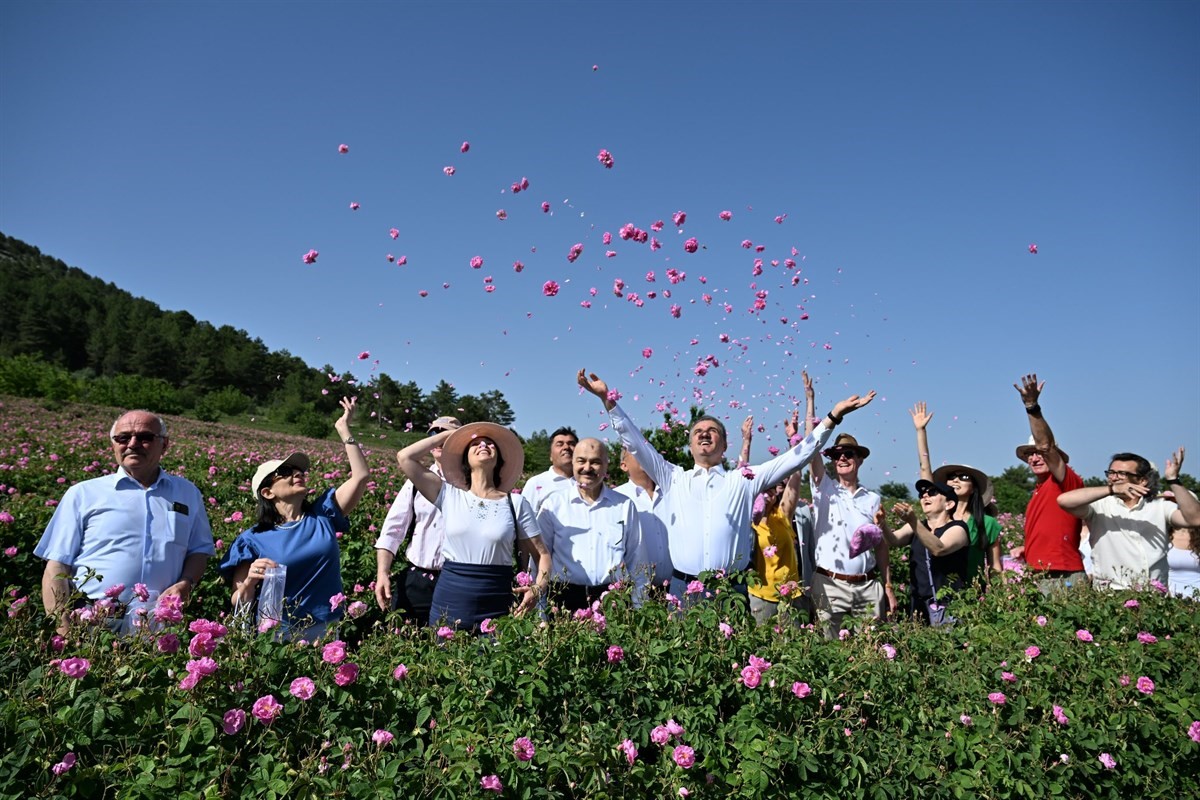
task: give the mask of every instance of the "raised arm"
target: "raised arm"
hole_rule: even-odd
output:
[[[802,371],[802,377],[804,388],[806,404],[805,419],[805,435],[810,436],[813,432],[817,423],[815,416],[815,393],[812,381],[806,371]],[[824,477],[825,471],[823,456],[819,450],[812,457],[810,465],[812,484],[819,484]]]
[[[749,464],[751,445],[753,433],[753,415],[748,415],[741,425],[742,441],[738,463],[739,467],[744,466]]]
[[[350,474],[346,481],[336,489],[335,496],[338,506],[345,515],[351,514],[359,503],[365,491],[369,476],[369,468],[361,449],[351,433],[350,425],[356,406],[356,398],[343,397],[340,402],[343,412],[334,426],[345,446],[350,470]]]
[[[1036,374],[1029,374],[1022,377],[1020,385],[1013,384],[1020,395],[1026,410],[1035,446],[1044,459],[1055,481],[1062,483],[1066,473],[1066,463],[1058,449],[1052,432],[1042,413],[1039,401],[1040,394],[1045,384],[1044,380],[1039,383]]]
[[[1110,495],[1114,495],[1124,500],[1145,496],[1149,491],[1147,487],[1123,481],[1115,484],[1106,484],[1102,486],[1086,487],[1062,493],[1057,499],[1058,505],[1064,510],[1076,517],[1085,520],[1089,517],[1089,506],[1094,502]]]
[[[909,504],[900,502],[895,504],[892,510],[905,524],[894,532],[887,521],[885,513],[881,513],[876,519],[882,531],[884,540],[892,547],[902,547],[908,545],[912,540],[916,523],[915,512]]]
[[[660,492],[667,491],[672,484],[673,473],[676,467],[665,460],[645,438],[638,427],[617,403],[616,392],[610,391],[606,383],[593,373],[589,374],[583,369],[579,369],[577,380],[582,388],[599,398],[610,415],[610,420],[624,447],[638,462],[656,484]]]
[[[820,451],[835,426],[840,424],[845,415],[865,406],[874,398],[875,393],[872,389],[866,396],[853,395],[838,403],[822,422],[815,432],[793,447],[771,460],[754,468],[753,491],[756,494],[777,484],[793,472],[800,469],[805,462],[815,457],[815,461],[820,461]]]
[[[800,490],[802,479],[802,467],[793,472],[786,481],[783,495],[780,502],[780,510],[787,519],[792,520],[801,499]],[[789,419],[785,421],[784,427],[789,443],[798,434],[798,410],[796,410]]]
[[[1178,490],[1173,491],[1178,508],[1171,514],[1170,523],[1175,528],[1200,526],[1200,502],[1178,479],[1185,453],[1184,448],[1180,448],[1168,458],[1165,465],[1163,482],[1168,485],[1175,484]]]
[[[932,481],[931,459],[928,442],[926,428],[933,415],[931,411],[927,414],[925,401],[918,401],[910,411],[916,432],[917,447],[921,479]]]
[[[443,445],[454,431],[444,431],[434,436],[424,438],[404,448],[397,453],[397,459],[400,469],[413,484],[416,490],[430,502],[435,504],[442,487],[442,478],[421,463],[421,459],[435,448]]]

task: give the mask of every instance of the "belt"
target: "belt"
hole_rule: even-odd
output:
[[[1068,577],[1077,574],[1084,570],[1065,570],[1049,569],[1047,570],[1030,570],[1035,577],[1042,577],[1057,578]]]
[[[441,569],[426,568],[413,565],[409,567],[409,571],[417,571],[433,577],[440,575]]]
[[[686,583],[689,583],[699,579],[697,575],[685,573],[675,569],[672,569],[672,576],[677,579]]]
[[[609,583],[594,585],[590,585],[571,583],[567,583],[566,586],[576,590],[581,590],[588,593],[604,592],[608,590]]]
[[[863,583],[875,579],[876,575],[876,570],[872,570],[866,574],[845,574],[834,572],[818,566],[814,567],[814,571],[823,575],[842,581],[850,583]]]

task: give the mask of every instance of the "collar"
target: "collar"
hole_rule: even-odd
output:
[[[150,486],[144,487],[138,480],[134,478],[125,470],[123,466],[118,466],[118,470],[110,474],[109,478],[111,479],[113,488],[118,488],[122,482],[128,481],[139,489],[148,490],[154,488],[168,479],[170,474],[159,466],[157,476]]]
[[[724,476],[727,472],[723,464],[718,464],[710,468],[704,468],[697,465],[693,467],[689,474],[693,476],[704,474],[715,474],[719,476]]]

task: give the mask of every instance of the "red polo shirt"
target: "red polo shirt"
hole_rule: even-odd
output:
[[[1064,477],[1061,483],[1055,480],[1052,474],[1048,474],[1036,487],[1027,507],[1025,522],[1025,559],[1028,566],[1035,570],[1050,570],[1083,571],[1084,567],[1079,549],[1081,536],[1082,521],[1062,509],[1057,502],[1059,494],[1084,487],[1083,479],[1067,465]]]

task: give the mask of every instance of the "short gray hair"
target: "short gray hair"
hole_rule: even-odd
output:
[[[110,438],[115,437],[117,424],[126,416],[132,413],[139,413],[151,416],[157,421],[159,428],[159,436],[164,439],[168,438],[168,432],[167,425],[164,419],[159,415],[144,409],[132,409],[121,414],[113,423],[110,429]]]

